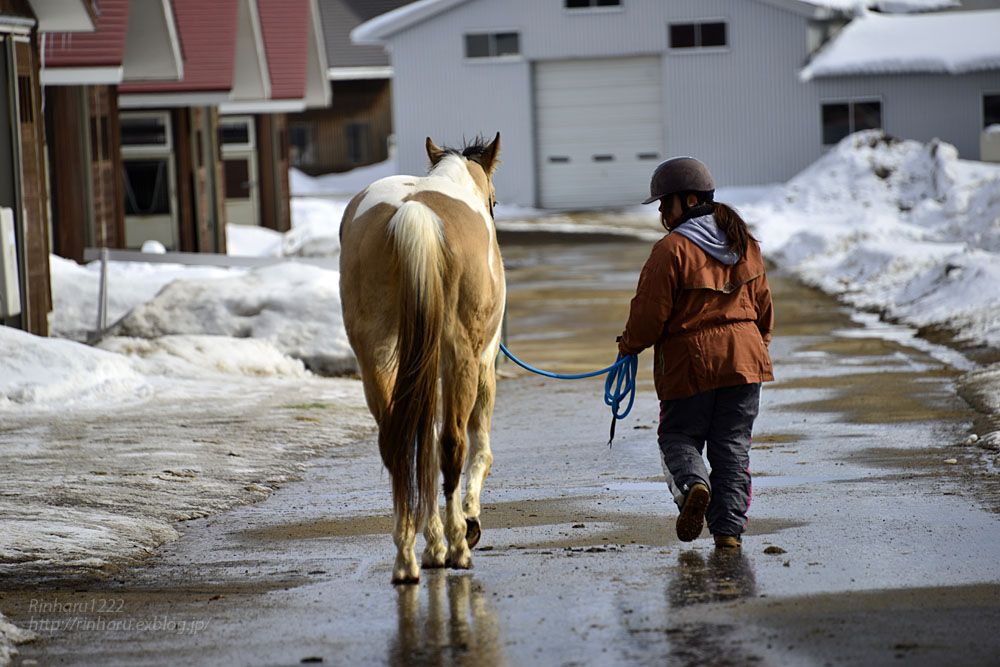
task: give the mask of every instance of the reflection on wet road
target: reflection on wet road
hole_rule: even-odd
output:
[[[742,552],[717,552],[707,535],[687,545],[673,536],[674,507],[662,479],[654,435],[658,406],[652,391],[649,355],[640,358],[640,395],[609,450],[602,380],[556,381],[526,374],[506,363],[493,423],[494,466],[483,491],[483,536],[469,572],[425,571],[419,586],[391,587],[390,501],[374,438],[331,448],[299,483],[290,483],[260,504],[185,525],[185,538],[162,549],[147,567],[113,582],[72,582],[59,598],[120,597],[130,617],[172,616],[206,622],[206,631],[183,637],[134,631],[48,632],[44,641],[23,647],[24,664],[158,664],[620,665],[990,664],[1000,652],[1000,520],[979,492],[991,483],[970,473],[961,444],[973,415],[953,393],[954,370],[937,355],[870,335],[833,300],[772,274],[777,320],[772,356],[778,381],[765,386],[751,456],[754,497]],[[583,240],[509,235],[501,238],[509,279],[508,343],[514,353],[535,366],[562,372],[592,370],[609,365],[649,243],[605,238]],[[35,590],[4,593],[5,611],[19,625],[27,625]]]
[[[388,664],[401,666],[462,665],[495,665],[504,664],[496,614],[484,597],[482,587],[469,574],[450,574],[443,570],[424,573],[423,581],[424,601],[421,605],[421,585],[402,585],[396,587],[398,628],[396,638],[390,643]]]

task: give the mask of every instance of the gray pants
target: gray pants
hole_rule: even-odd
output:
[[[687,398],[661,401],[661,409],[658,439],[665,476],[675,501],[680,508],[687,491],[694,483],[701,482],[709,488],[712,497],[705,517],[712,535],[741,535],[745,529],[751,497],[751,477],[748,470],[752,427],[759,410],[760,384],[755,383],[706,391]],[[702,456],[706,443],[710,474]]]

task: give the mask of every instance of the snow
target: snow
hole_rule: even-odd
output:
[[[957,74],[1000,68],[1000,10],[934,13],[901,16],[863,12],[850,23],[800,71],[800,77],[804,82],[816,77],[855,75],[893,74],[924,72]]]
[[[111,332],[95,347],[83,344],[96,322],[99,262],[81,266],[54,256],[50,259],[53,294],[52,339],[0,326],[0,412],[7,425],[39,415],[130,413],[154,425],[165,406],[187,416],[208,396],[231,402],[235,413],[252,420],[256,400],[270,399],[300,386],[328,394],[327,402],[337,406],[337,428],[359,428],[368,423],[357,381],[321,379],[315,373],[342,373],[354,365],[343,327],[338,288],[339,222],[350,196],[373,179],[397,170],[392,161],[346,174],[313,179],[293,171],[292,230],[286,233],[233,225],[227,227],[230,253],[285,260],[253,269],[110,262],[108,267]],[[766,256],[801,279],[865,311],[856,315],[868,333],[935,350],[939,358],[963,372],[963,394],[984,410],[1000,411],[1000,364],[982,367],[962,351],[964,345],[1000,346],[1000,165],[960,160],[950,144],[890,140],[877,130],[850,136],[787,183],[759,188],[719,189],[717,199],[735,204],[752,226]],[[0,570],[15,570],[24,563],[101,568],[119,554],[133,553],[175,538],[177,518],[204,515],[269,491],[259,480],[282,480],[293,474],[309,446],[290,436],[277,445],[269,438],[243,443],[237,458],[211,459],[206,439],[164,439],[152,429],[132,442],[113,442],[114,456],[103,457],[108,444],[89,437],[74,443],[74,455],[88,461],[80,471],[49,468],[66,454],[44,437],[8,445],[7,461],[38,460],[16,493],[0,494],[4,530],[0,537]],[[548,212],[500,205],[496,211],[500,230],[539,229],[578,233],[601,231],[660,238],[655,206],[596,212]],[[15,644],[31,638],[0,617],[0,665],[8,661]],[[942,348],[914,336],[925,325],[953,330],[957,349]],[[95,497],[104,488],[108,504],[49,502],[45,493],[57,488],[68,497]],[[154,474],[140,483],[125,479],[140,460]],[[99,426],[82,418],[87,430]]]
[[[953,146],[939,142],[895,141],[874,130],[849,136],[811,166],[755,204],[742,208],[761,239],[766,256],[807,282],[859,308],[878,311],[891,320],[914,327],[937,326],[955,330],[955,342],[1000,348],[1000,292],[993,287],[1000,281],[1000,165],[960,160]]]

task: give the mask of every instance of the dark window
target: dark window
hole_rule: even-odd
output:
[[[490,35],[486,34],[469,34],[465,36],[466,44],[466,57],[471,58],[486,57],[490,56],[489,44],[490,40]]]
[[[670,48],[691,48],[697,45],[696,41],[695,24],[672,24],[670,27]]]
[[[850,134],[850,108],[849,104],[823,104],[822,111],[823,145],[835,144]]]
[[[716,21],[714,22],[684,23],[669,24],[670,49],[692,48],[723,47],[727,45],[727,23]]]
[[[503,32],[501,33],[481,33],[465,35],[465,54],[467,58],[485,58],[507,56],[515,56],[520,54],[519,39],[519,32]]]
[[[170,213],[169,194],[168,163],[167,159],[150,159],[148,160],[124,160],[123,165],[126,215],[162,215]]]
[[[564,6],[568,9],[574,9],[595,7],[621,6],[621,0],[564,0]]]
[[[823,103],[821,110],[823,145],[835,144],[850,134],[859,131],[870,129],[877,129],[882,127],[881,105],[880,101],[863,101],[859,102],[847,102]]]
[[[345,127],[347,154],[350,163],[357,164],[367,163],[370,159],[370,127],[368,122],[363,121],[359,122],[348,122]]]
[[[494,55],[501,56],[517,55],[520,53],[519,46],[519,34],[515,32],[513,33],[500,33],[495,36],[496,49]]]
[[[249,127],[249,123],[245,122],[226,122],[220,123],[219,130],[219,140],[221,144],[238,144],[245,145],[250,143]]]
[[[701,33],[701,38],[700,45],[704,47],[715,47],[726,46],[727,42],[726,37],[726,24],[722,22],[706,23],[700,25]]]
[[[878,129],[882,127],[881,112],[881,103],[876,101],[870,102],[859,102],[853,104],[853,132],[872,129]]]
[[[1000,94],[983,95],[983,112],[984,128],[993,125],[1000,124]]]
[[[165,117],[159,116],[138,116],[134,117],[122,116],[120,120],[120,126],[121,142],[123,146],[133,146],[146,145],[165,146],[167,142],[167,130]]]
[[[237,158],[224,160],[224,169],[225,179],[224,183],[226,199],[250,199],[250,185],[249,160],[246,158]]]

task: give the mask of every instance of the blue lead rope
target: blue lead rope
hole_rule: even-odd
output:
[[[634,400],[636,387],[635,380],[637,369],[637,355],[623,355],[619,353],[616,362],[609,367],[596,371],[580,374],[559,374],[535,368],[516,358],[501,341],[500,348],[506,356],[519,366],[531,372],[550,378],[571,380],[576,379],[582,379],[606,374],[604,402],[612,408],[612,419],[609,437],[609,448],[612,444],[615,432],[616,421],[625,418],[631,410]],[[621,402],[628,395],[628,401],[623,411],[620,408]]]

